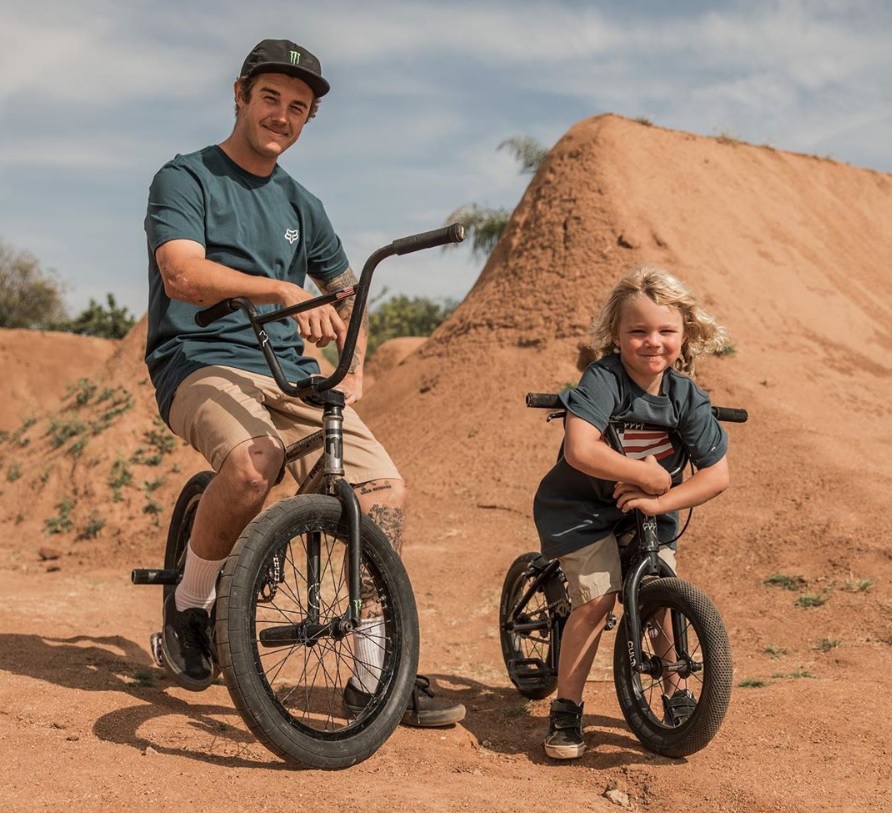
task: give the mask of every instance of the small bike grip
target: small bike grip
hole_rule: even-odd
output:
[[[391,248],[395,254],[402,255],[438,246],[462,242],[465,236],[465,227],[461,224],[455,223],[442,228],[397,239],[391,243]]]
[[[721,421],[739,423],[745,423],[748,419],[748,415],[747,410],[738,408],[723,407],[713,406],[712,411],[717,420]]]
[[[533,393],[531,392],[526,394],[526,406],[532,408],[550,408],[548,409],[562,408],[563,404],[560,400],[559,395],[554,393]]]
[[[196,313],[194,318],[197,325],[201,327],[206,327],[221,318],[238,309],[238,305],[235,304],[232,299],[225,299],[210,307]]]

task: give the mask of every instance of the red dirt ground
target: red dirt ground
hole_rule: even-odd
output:
[[[383,357],[359,409],[392,453],[412,489],[411,517],[404,557],[416,591],[422,627],[422,669],[469,709],[465,722],[444,731],[400,728],[376,755],[340,773],[288,769],[251,738],[221,684],[198,696],[173,687],[151,663],[146,640],[159,623],[160,592],[128,583],[131,567],[159,565],[170,508],[183,481],[206,465],[180,443],[168,448],[143,365],[144,322],[118,343],[43,334],[37,353],[33,334],[0,332],[0,427],[9,433],[0,446],[0,741],[6,779],[0,786],[0,810],[178,811],[310,809],[324,811],[614,809],[741,813],[889,811],[892,701],[882,688],[892,668],[892,524],[885,510],[892,487],[892,285],[887,258],[892,255],[892,178],[821,159],[661,129],[604,115],[578,123],[557,144],[529,187],[500,243],[468,297],[430,340]],[[735,688],[727,721],[709,748],[682,761],[644,752],[625,725],[612,690],[609,639],[587,684],[585,727],[590,749],[578,762],[555,765],[540,749],[549,701],[523,703],[504,675],[498,640],[498,598],[505,571],[515,556],[536,546],[530,512],[531,494],[557,452],[560,429],[522,405],[525,392],[554,390],[577,379],[580,348],[605,291],[629,265],[644,260],[661,263],[688,281],[731,332],[736,354],[703,362],[698,379],[717,403],[749,408],[749,424],[730,427],[733,488],[696,512],[678,557],[683,572],[712,595],[727,621],[735,656]],[[765,583],[778,574],[802,580],[792,592]],[[133,476],[130,484],[111,485],[124,462]],[[803,596],[825,601],[819,606],[798,606]],[[98,386],[65,388],[82,377]]]

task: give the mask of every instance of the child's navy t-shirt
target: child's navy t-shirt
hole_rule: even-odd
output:
[[[652,454],[668,472],[678,467],[683,451],[674,447],[668,430],[674,430],[684,443],[696,468],[706,468],[718,462],[727,452],[727,435],[712,413],[709,397],[686,376],[670,369],[664,372],[661,395],[651,395],[639,387],[625,372],[618,353],[596,361],[586,369],[577,387],[561,394],[561,399],[568,412],[590,423],[603,434],[611,418],[623,421],[622,440],[627,456],[639,459]],[[562,444],[557,464],[543,477],[534,499],[533,512],[543,555],[553,558],[576,551],[608,535],[625,518],[612,495],[615,483],[592,477],[570,466],[564,457]],[[677,514],[660,516],[659,529],[661,541],[668,542],[677,533]],[[665,427],[666,432],[645,431],[640,427],[645,424]]]

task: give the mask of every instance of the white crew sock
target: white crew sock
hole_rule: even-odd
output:
[[[354,686],[367,693],[373,693],[377,688],[382,670],[385,647],[384,619],[379,616],[362,619],[353,633],[354,651],[354,674],[352,678]]]
[[[187,550],[187,555],[182,578],[175,591],[175,602],[177,610],[181,612],[188,608],[200,608],[210,613],[216,597],[216,580],[225,560],[205,560],[195,554],[190,545]]]

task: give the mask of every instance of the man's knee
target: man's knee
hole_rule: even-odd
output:
[[[273,438],[261,437],[244,442],[232,449],[221,467],[217,477],[225,482],[236,499],[251,502],[263,501],[275,484],[281,472],[284,461],[284,451],[280,442]]]

